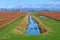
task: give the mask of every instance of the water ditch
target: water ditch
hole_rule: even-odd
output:
[[[40,34],[41,32],[40,28],[39,27],[37,22],[33,19],[32,14],[30,14],[29,17],[29,22],[26,29],[26,34]]]
[[[20,34],[42,34],[47,33],[47,34],[51,32],[51,29],[46,26],[42,21],[32,14],[29,13],[24,20],[23,23],[19,24],[16,28],[15,30],[14,28],[15,33]],[[32,15],[33,15],[33,16],[32,17]]]

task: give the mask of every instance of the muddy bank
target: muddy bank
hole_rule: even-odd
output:
[[[40,31],[41,29],[41,33],[47,33],[51,32],[51,29],[49,28],[45,25],[43,23],[39,18],[33,15],[33,17],[38,24],[39,26]]]
[[[14,33],[19,34],[26,34],[25,31],[26,33],[26,28],[28,24],[28,18],[29,14],[27,14],[20,24],[18,24],[14,30],[13,29]]]

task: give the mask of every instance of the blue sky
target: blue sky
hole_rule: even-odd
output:
[[[60,0],[0,0],[0,8],[12,8],[23,7],[21,8],[30,7],[60,7],[59,4],[60,6]],[[56,6],[57,5],[59,6]]]

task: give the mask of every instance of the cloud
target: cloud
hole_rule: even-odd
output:
[[[46,4],[21,4],[19,3],[15,5],[0,5],[0,8],[43,8],[43,7],[46,7],[47,8],[47,7],[60,7],[60,1],[57,1],[57,0],[56,1],[52,1]],[[20,0],[17,1],[20,2]],[[56,1],[57,1],[57,2]]]
[[[53,2],[55,1],[51,2],[47,4],[42,5],[42,6],[47,7],[60,7],[60,1],[58,2]]]
[[[59,2],[55,2],[53,1],[47,4],[33,4],[27,5],[25,4],[20,7],[24,8],[28,7],[35,8],[41,8],[46,7],[44,8],[51,7],[60,7],[60,0]]]

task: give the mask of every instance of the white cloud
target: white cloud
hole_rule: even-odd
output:
[[[60,7],[60,1],[58,2],[53,2],[55,1],[51,2],[49,4],[45,4],[42,6],[49,7]]]
[[[58,2],[56,2],[52,1],[52,2],[45,4],[28,4],[30,5],[24,4],[20,4],[20,3],[17,5],[0,5],[0,8],[24,8],[31,7],[35,8],[39,8],[43,7],[41,8],[46,7],[60,7],[60,1]],[[21,2],[19,0],[17,1]]]

